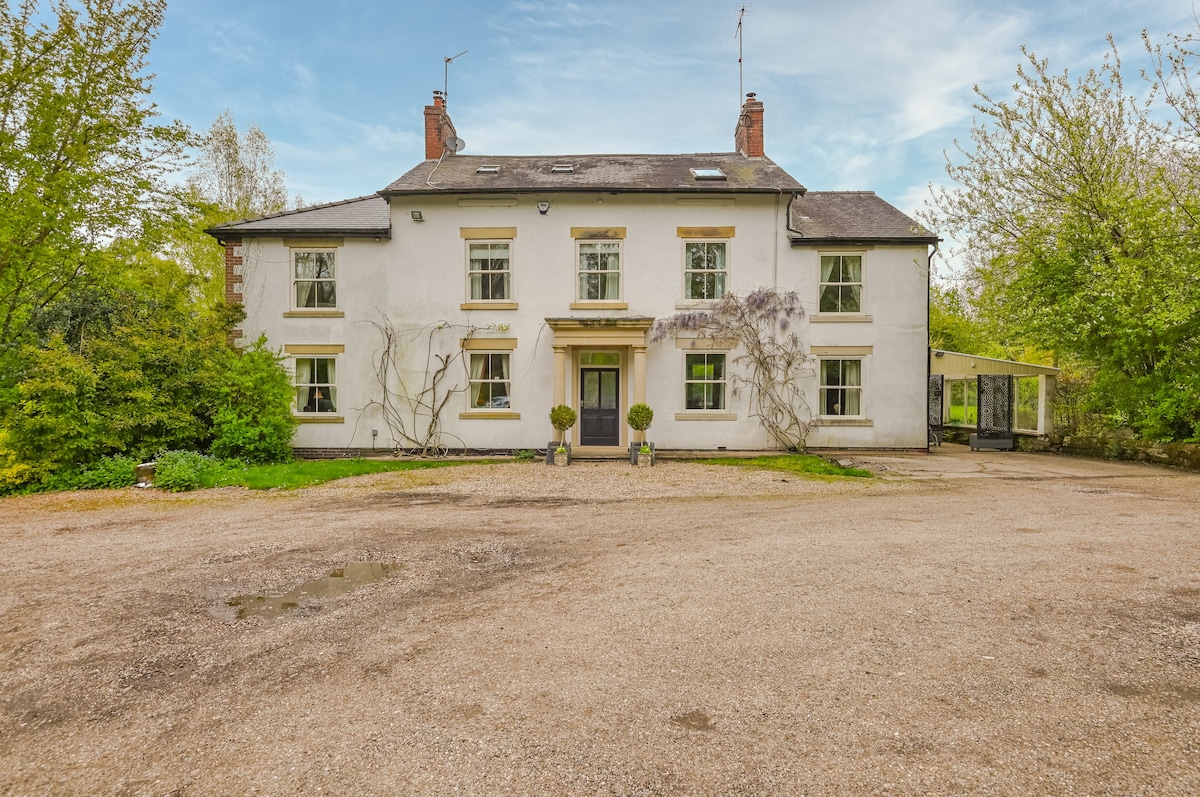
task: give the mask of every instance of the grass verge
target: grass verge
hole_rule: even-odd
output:
[[[873,478],[873,474],[866,470],[855,468],[845,468],[814,455],[803,454],[776,455],[747,458],[714,458],[688,460],[699,464],[737,466],[749,468],[782,471],[800,475],[831,476],[865,478]]]
[[[202,486],[207,487],[242,486],[252,489],[293,489],[320,484],[343,478],[373,473],[416,470],[474,464],[493,464],[499,460],[448,461],[444,460],[395,460],[340,459],[303,461],[282,464],[233,466],[207,472],[202,477]]]

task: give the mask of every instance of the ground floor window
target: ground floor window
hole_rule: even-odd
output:
[[[862,416],[862,388],[861,367],[861,360],[824,359],[820,361],[820,405],[819,414],[827,416]]]
[[[685,353],[685,405],[687,410],[725,410],[726,376],[726,355],[722,353]]]
[[[302,413],[333,413],[337,412],[336,379],[336,357],[297,357],[295,361],[295,379],[296,411]]]
[[[507,409],[511,407],[510,355],[506,353],[470,353],[470,408],[475,409]]]
[[[977,426],[978,420],[978,388],[976,379],[972,378],[964,380],[947,380],[948,412],[947,421],[948,425]]]

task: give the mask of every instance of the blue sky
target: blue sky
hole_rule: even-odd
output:
[[[288,0],[170,0],[163,28],[151,52],[156,101],[163,113],[203,131],[227,107],[241,128],[257,123],[273,142],[289,188],[311,204],[374,193],[424,158],[422,108],[443,85],[444,57],[468,50],[450,66],[449,109],[467,154],[672,153],[730,151],[739,102],[738,41],[734,36],[740,4],[732,0],[555,2],[551,0]],[[975,84],[997,97],[1007,94],[1024,44],[1058,71],[1081,72],[1100,63],[1111,32],[1131,76],[1149,63],[1139,37],[1144,28],[1155,41],[1195,27],[1190,4],[1160,1],[1011,0],[1004,5],[963,0],[844,0],[840,2],[757,0],[744,20],[743,86],[765,103],[766,154],[812,190],[872,190],[910,214],[920,209],[931,183],[943,183],[944,151],[969,138]]]

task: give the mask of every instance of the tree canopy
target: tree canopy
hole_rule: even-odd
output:
[[[139,236],[145,227],[160,224],[176,215],[179,197],[167,178],[177,167],[191,138],[182,123],[159,124],[146,68],[149,46],[161,22],[166,0],[56,0],[46,15],[37,0],[25,0],[16,8],[0,6],[0,195],[0,347],[24,341],[34,317],[66,292],[103,278],[112,262],[105,250],[114,238]]]
[[[1161,97],[1173,97],[1181,119],[1196,111],[1194,94],[1165,92],[1163,81],[1152,78],[1147,98],[1138,99],[1127,89],[1115,47],[1098,67],[1077,78],[1051,71],[1048,62],[1026,52],[1010,97],[999,98],[980,92],[970,146],[958,146],[946,168],[956,187],[936,193],[931,221],[965,245],[977,292],[974,298],[980,317],[1010,345],[1035,346],[1085,365],[1094,376],[1093,400],[1113,425],[1129,426],[1155,439],[1189,439],[1200,435],[1200,187],[1200,154],[1195,129],[1161,122]],[[1177,50],[1164,63],[1190,71],[1188,56]]]
[[[165,0],[26,0],[0,5],[0,492],[50,484],[105,457],[148,457],[167,449],[186,448],[257,460],[288,457],[293,425],[290,378],[263,340],[241,353],[225,343],[239,310],[217,301],[215,271],[204,264],[221,257],[218,245],[201,231],[215,214],[278,210],[287,197],[269,145],[259,130],[249,149],[252,168],[234,171],[230,187],[223,172],[213,177],[219,189],[211,200],[177,179],[187,148],[203,142],[209,155],[240,141],[228,113],[217,120],[213,134],[201,140],[180,123],[160,124],[152,101],[147,56],[163,16]],[[231,209],[218,205],[227,194],[243,204]],[[224,161],[214,156],[201,162],[216,171]],[[238,188],[261,177],[253,191]]]

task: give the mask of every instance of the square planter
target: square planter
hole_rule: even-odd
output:
[[[565,453],[558,453],[559,443],[552,441],[547,445],[546,465],[556,467],[565,467],[569,465],[570,455],[570,443],[566,443],[561,447],[565,448]]]
[[[649,443],[650,453],[641,453],[641,443],[632,443],[630,446],[630,463],[635,466],[640,467],[649,467],[654,465],[655,456],[653,443]]]

